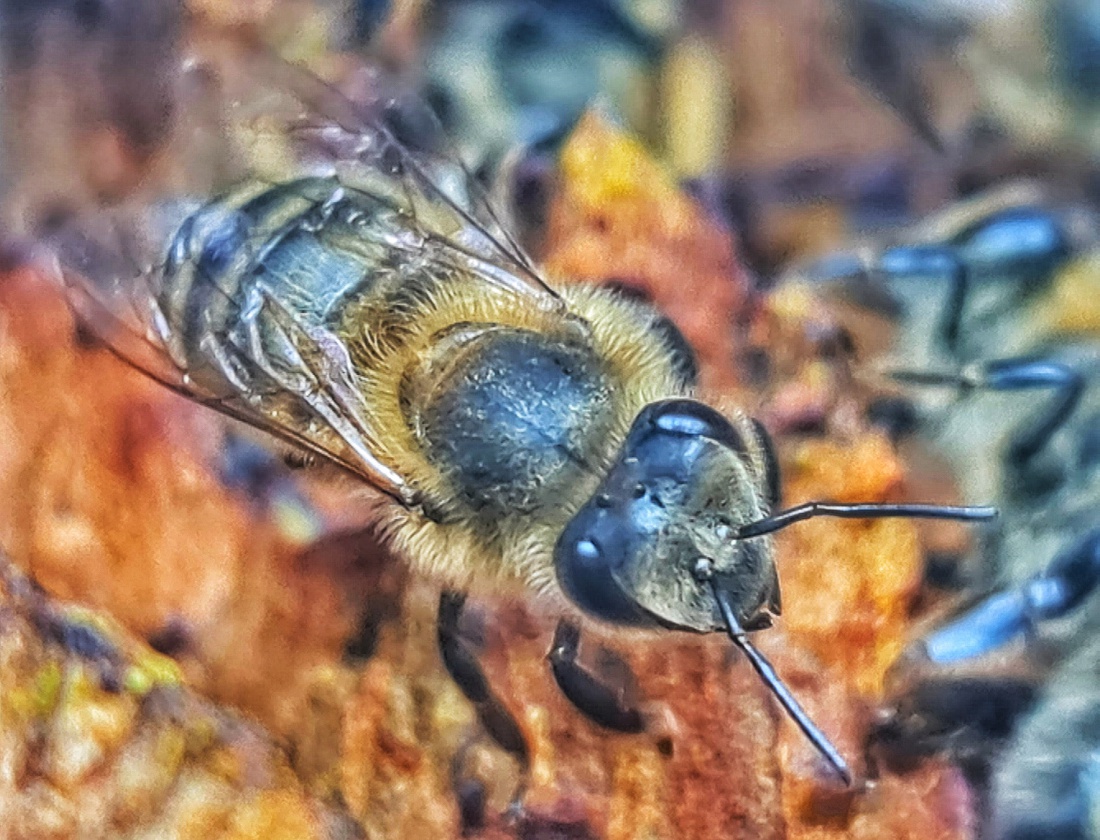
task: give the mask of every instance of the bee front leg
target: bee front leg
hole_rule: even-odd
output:
[[[491,738],[517,761],[523,779],[514,800],[521,799],[530,764],[530,757],[526,740],[517,721],[491,689],[484,671],[460,634],[459,623],[466,600],[465,594],[445,589],[440,596],[438,615],[438,646],[444,664],[448,672],[467,699],[474,705],[480,723]]]
[[[597,678],[578,661],[580,630],[576,625],[562,619],[557,625],[551,649],[548,655],[554,677],[561,691],[574,706],[595,723],[608,729],[628,733],[640,733],[646,728],[642,714],[639,710],[624,703],[623,692]]]

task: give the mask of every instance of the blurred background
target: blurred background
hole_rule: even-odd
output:
[[[0,166],[5,260],[0,285],[0,471],[4,609],[14,617],[0,644],[0,755],[19,769],[0,788],[11,837],[299,836],[600,838],[697,837],[1100,838],[1100,452],[1100,3],[1070,0],[0,0]],[[780,444],[788,505],[812,498],[997,504],[999,524],[972,534],[953,526],[827,523],[779,538],[785,614],[762,645],[861,775],[856,788],[838,792],[738,659],[714,640],[678,639],[622,651],[609,639],[596,657],[628,665],[661,723],[642,736],[607,735],[556,699],[543,661],[551,625],[536,604],[478,604],[468,632],[533,747],[528,809],[519,820],[501,813],[517,772],[443,673],[434,648],[431,583],[408,580],[346,490],[295,471],[236,429],[135,376],[74,322],[58,292],[33,269],[43,233],[62,220],[125,207],[149,217],[166,197],[205,200],[246,173],[292,171],[291,151],[251,130],[269,85],[246,55],[256,49],[305,65],[359,103],[382,68],[395,88],[428,102],[465,163],[482,179],[550,278],[602,284],[655,303],[697,351],[704,395],[759,416]]]

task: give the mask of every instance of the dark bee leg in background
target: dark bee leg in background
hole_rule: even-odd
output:
[[[1013,206],[990,214],[953,235],[948,242],[895,246],[884,251],[873,266],[875,270],[893,279],[928,277],[948,278],[951,286],[938,330],[946,347],[952,354],[957,351],[966,307],[974,278],[1000,276],[1016,283],[1021,294],[1029,294],[1046,283],[1073,252],[1072,240],[1059,215],[1042,206]]]
[[[953,353],[957,350],[962,320],[969,289],[969,273],[953,248],[940,245],[910,245],[891,248],[882,253],[875,267],[877,271],[893,278],[918,277],[947,277],[950,281],[950,291],[939,327],[940,335],[949,351]]]
[[[969,273],[964,264],[956,259],[950,271],[951,288],[947,305],[942,316],[939,327],[942,338],[948,350],[953,354],[957,354],[964,310],[969,289]]]
[[[580,629],[574,624],[563,619],[559,621],[548,657],[555,680],[565,697],[588,718],[602,727],[625,733],[640,733],[646,728],[641,711],[623,704],[622,692],[603,682],[585,668],[578,660],[580,637]]]
[[[1041,206],[1022,205],[1010,207],[989,214],[953,235],[949,241],[926,245],[898,246],[883,253],[880,259],[881,270],[895,275],[934,274],[951,278],[952,286],[947,307],[941,322],[941,334],[949,350],[956,350],[973,272],[976,277],[1000,276],[1016,283],[1021,294],[1028,294],[1043,286],[1074,252],[1072,238],[1059,214]]]
[[[981,656],[1010,642],[1021,635],[1032,632],[1040,622],[1065,617],[1100,587],[1100,530],[1096,530],[1054,558],[1045,570],[1013,589],[990,596],[944,627],[930,634],[918,643],[919,650],[913,654],[929,662],[946,664]]]
[[[438,615],[438,646],[444,664],[449,674],[469,701],[474,705],[480,722],[491,738],[518,762],[522,779],[512,803],[518,807],[524,792],[530,761],[528,746],[518,723],[492,691],[485,674],[476,658],[460,635],[459,622],[467,598],[464,594],[445,589],[440,596]]]
[[[1019,466],[1024,464],[1042,450],[1061,426],[1066,422],[1078,403],[1084,390],[1084,381],[1079,372],[1061,363],[1030,358],[1016,357],[982,363],[961,373],[948,373],[913,371],[896,371],[891,374],[896,380],[912,384],[954,386],[966,391],[977,389],[1002,391],[1044,388],[1053,390],[1054,394],[1047,408],[1028,427],[1017,434],[1009,446],[1007,457],[1012,464]]]
[[[1026,636],[1035,634],[1044,622],[1068,618],[1078,607],[1095,598],[1100,586],[1100,529],[1096,529],[1054,558],[1043,571],[1011,589],[988,596],[950,622],[909,645],[892,669],[888,680],[894,687],[890,692],[902,699],[894,713],[884,717],[876,726],[872,740],[884,750],[884,758],[903,762],[948,750],[973,778],[984,783],[990,770],[989,761],[1012,732],[1016,721],[1031,709],[1042,686],[1030,673],[1006,674],[999,667],[991,673],[981,660]],[[967,661],[976,661],[977,670],[967,670]]]

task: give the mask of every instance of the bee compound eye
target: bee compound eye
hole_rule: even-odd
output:
[[[591,616],[615,624],[635,626],[652,624],[651,620],[638,606],[615,578],[614,570],[625,561],[628,551],[618,528],[621,523],[611,521],[612,517],[592,516],[594,510],[590,507],[581,512],[566,528],[556,545],[554,559],[557,576],[562,589],[575,604]]]

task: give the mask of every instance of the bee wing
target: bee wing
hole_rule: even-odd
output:
[[[257,58],[278,91],[289,91],[299,109],[278,117],[279,109],[268,104],[257,120],[294,142],[297,159],[326,169],[351,187],[368,192],[401,209],[411,230],[436,250],[451,251],[450,257],[462,259],[464,269],[495,285],[532,298],[540,305],[553,309],[562,305],[559,296],[545,283],[534,264],[493,206],[485,189],[461,161],[429,106],[414,96],[392,94],[392,85],[375,73],[364,73],[365,102],[357,101],[307,71],[263,53]]]
[[[159,268],[136,272],[129,253],[131,242],[102,214],[95,239],[85,230],[61,229],[49,241],[57,262],[55,273],[61,278],[74,311],[121,359],[170,390],[323,458],[410,507],[418,502],[415,494],[402,477],[373,455],[367,412],[355,384],[350,360],[342,341],[325,329],[306,324],[261,287],[251,305],[277,327],[280,346],[278,363],[260,348],[236,336],[217,336],[203,348],[224,389],[217,391],[193,364],[173,350],[167,320],[158,305],[154,287]],[[223,293],[211,282],[213,292]]]
[[[193,90],[202,105],[208,94],[215,97],[215,122],[226,135],[226,173],[184,171],[162,183],[153,178],[141,185],[141,194],[112,208],[87,208],[39,235],[55,250],[72,306],[117,355],[170,389],[324,458],[409,506],[419,503],[415,490],[374,454],[378,449],[347,350],[339,336],[300,316],[260,281],[240,288],[222,288],[217,277],[202,276],[196,264],[192,300],[221,303],[239,313],[232,328],[205,329],[195,349],[161,309],[163,264],[181,223],[199,208],[177,197],[189,191],[208,197],[209,187],[239,180],[237,159],[244,160],[248,180],[281,183],[309,174],[331,174],[339,184],[374,195],[399,212],[399,230],[386,247],[410,250],[423,264],[440,266],[440,283],[453,276],[476,277],[549,309],[563,306],[501,222],[478,182],[450,151],[441,128],[427,107],[410,100],[375,96],[363,106],[312,75],[262,52],[250,72],[195,73]],[[184,162],[212,157],[196,149],[182,119],[175,139]],[[417,138],[415,149],[399,134]],[[249,245],[257,253],[264,242]]]

